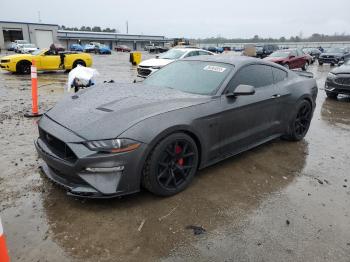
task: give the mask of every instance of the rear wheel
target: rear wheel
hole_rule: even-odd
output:
[[[78,60],[73,63],[73,68],[77,67],[79,65],[84,66],[85,68],[86,64],[85,62],[81,60]]]
[[[142,183],[144,187],[154,194],[162,196],[170,196],[178,193],[185,189],[191,182],[197,170],[199,158],[198,155],[198,150],[195,142],[191,137],[183,133],[176,133],[167,137],[158,143],[150,154],[145,164],[143,171]]]
[[[23,74],[30,74],[31,70],[31,63],[28,61],[21,61],[17,63],[16,68],[16,73]]]
[[[333,99],[337,99],[338,94],[333,92],[326,91],[326,94],[328,98]]]
[[[295,109],[296,109],[293,117],[289,125],[287,134],[283,136],[284,139],[294,141],[298,141],[302,139],[306,134],[308,131],[311,122],[312,116],[312,108],[311,104],[307,101],[306,100],[302,100],[302,101],[298,103]]]

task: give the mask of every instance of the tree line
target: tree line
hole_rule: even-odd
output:
[[[101,26],[91,26],[93,27],[87,26],[81,26],[80,28],[76,27],[68,27],[64,25],[60,25],[58,26],[59,30],[79,31],[84,31],[99,32],[103,32],[116,33],[120,32],[116,29],[114,28],[108,28],[110,27],[104,28],[99,27]]]
[[[254,37],[245,39],[241,38],[227,38],[219,36],[215,37],[200,39],[192,39],[193,42],[201,43],[199,42],[208,43],[246,43],[248,42],[255,43],[270,42],[268,43],[279,42],[331,42],[346,41],[350,41],[350,35],[345,33],[341,34],[328,35],[324,34],[315,33],[308,37],[303,37],[301,32],[298,36],[292,36],[288,38],[283,36],[279,38],[263,38],[256,35]]]

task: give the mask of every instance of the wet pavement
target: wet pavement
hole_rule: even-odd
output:
[[[350,98],[342,97],[336,101],[327,99],[322,88],[330,67],[313,65],[308,69],[315,74],[320,89],[315,112],[310,130],[305,139],[297,143],[276,140],[201,171],[187,190],[173,197],[161,198],[144,191],[131,196],[108,200],[82,200],[66,196],[65,191],[40,175],[38,168],[39,164],[32,141],[37,137],[36,120],[23,118],[23,113],[30,108],[30,77],[15,75],[0,71],[0,146],[3,150],[0,159],[0,212],[12,261],[350,261]],[[136,68],[130,65],[128,54],[115,53],[109,56],[94,56],[95,68],[101,73],[97,81],[111,80],[131,82],[136,77]],[[67,73],[39,73],[39,101],[42,110],[48,109],[63,96]],[[188,226],[202,226],[206,231],[196,236]]]

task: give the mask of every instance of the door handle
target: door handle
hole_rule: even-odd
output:
[[[271,98],[278,98],[282,96],[279,94],[275,94],[271,96],[273,97]]]

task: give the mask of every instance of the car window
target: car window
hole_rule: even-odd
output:
[[[299,56],[303,56],[303,52],[302,51],[298,49],[297,52],[298,57]]]
[[[249,85],[253,86],[257,88],[270,85],[273,84],[274,81],[271,68],[270,66],[262,65],[250,65],[243,68],[236,73],[230,81],[228,85],[228,87],[229,91],[233,92],[236,87],[241,84]]]
[[[277,83],[283,81],[287,78],[288,75],[287,72],[281,69],[275,68],[276,67],[271,67],[274,79],[274,82]]]
[[[192,51],[188,53],[185,57],[187,57],[198,56],[199,54],[199,52],[197,51]]]
[[[290,56],[292,56],[297,57],[298,55],[296,51],[297,50],[293,50],[290,52]]]
[[[199,55],[211,55],[213,54],[208,52],[202,51],[198,51],[199,53]]]

